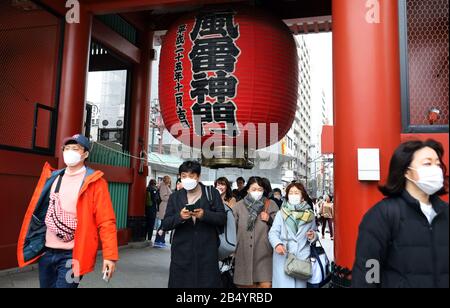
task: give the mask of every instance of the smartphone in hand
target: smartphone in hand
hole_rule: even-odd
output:
[[[109,283],[109,269],[106,269],[103,273],[103,280],[108,283]]]
[[[193,212],[194,212],[194,210],[199,208],[197,204],[187,204],[185,207],[188,211]]]

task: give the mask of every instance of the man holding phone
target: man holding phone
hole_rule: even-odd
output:
[[[186,161],[179,168],[179,172],[183,186],[181,190],[175,192],[170,196],[165,216],[162,225],[164,231],[174,230],[171,252],[171,258],[169,284],[169,288],[218,288],[222,287],[218,262],[218,251],[219,241],[217,229],[224,226],[226,222],[226,216],[222,200],[217,190],[212,189],[211,203],[207,198],[205,186],[199,182],[201,171],[201,165],[195,161]]]

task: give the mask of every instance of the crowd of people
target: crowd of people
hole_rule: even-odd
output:
[[[179,167],[178,178],[173,188],[171,176],[165,176],[159,184],[152,178],[146,192],[147,240],[152,241],[156,229],[153,248],[166,248],[166,234],[170,231],[171,253],[169,288],[224,288],[224,277],[228,277],[226,287],[256,288],[287,287],[291,288],[320,287],[326,284],[328,263],[320,240],[325,238],[327,228],[332,241],[334,211],[333,196],[327,195],[312,200],[301,182],[293,181],[283,190],[272,188],[269,179],[256,176],[236,179],[237,188],[233,190],[230,180],[225,177],[216,179],[212,188],[201,183],[201,164],[196,161],[186,161]],[[403,142],[397,149],[391,159],[387,183],[379,189],[386,197],[366,213],[360,225],[352,277],[353,287],[448,287],[449,281],[449,227],[448,204],[438,197],[447,193],[446,167],[443,161],[443,146],[435,140]],[[90,149],[89,140],[80,134],[64,139],[62,153],[66,168],[54,170],[46,163],[25,217],[18,242],[17,253],[19,265],[24,266],[39,261],[39,278],[41,287],[64,288],[76,288],[83,277],[94,269],[99,240],[102,242],[104,279],[111,280],[119,259],[115,216],[107,184],[102,172],[93,170],[85,165]],[[224,243],[223,233],[234,247],[225,258],[219,259],[219,250]],[[368,280],[372,269],[367,267],[369,261],[377,261],[380,269],[379,279]],[[228,264],[226,272],[222,270],[224,263]],[[230,222],[233,227],[234,234],[230,234]]]
[[[177,193],[184,198],[169,199],[169,207],[176,208],[165,217],[176,220],[179,224],[165,223],[164,231],[177,230],[175,238],[183,238],[183,234],[196,234],[208,230],[217,236],[217,228],[225,224],[223,205],[232,208],[236,225],[236,249],[232,255],[233,285],[242,288],[263,288],[278,287],[301,288],[323,286],[324,276],[315,279],[314,271],[323,273],[323,268],[318,267],[320,256],[316,254],[316,244],[329,233],[330,239],[334,239],[333,217],[334,213],[333,196],[325,195],[312,200],[301,182],[292,182],[283,191],[277,188],[272,189],[269,179],[255,176],[246,180],[241,177],[236,179],[236,189],[232,190],[229,179],[222,177],[217,179],[214,184],[222,205],[215,208],[217,218],[212,224],[202,217],[212,209],[206,201],[202,203],[202,214],[187,211],[183,205],[191,203],[190,195],[195,191],[198,198],[203,198],[204,186],[198,180],[201,174],[200,164],[196,162],[186,162],[180,167],[181,185],[189,178],[190,185]],[[391,159],[387,183],[379,189],[387,197],[367,212],[361,223],[358,237],[355,261],[352,276],[352,287],[448,287],[448,204],[438,197],[447,193],[448,182],[444,178],[446,167],[443,161],[443,146],[434,140],[404,142],[397,148]],[[187,245],[181,240],[173,241],[170,287],[220,287],[220,275],[217,271],[217,256],[209,250],[218,245],[217,237],[209,239],[209,244],[196,247],[197,255],[179,262],[179,246]],[[290,273],[286,270],[288,260],[309,262],[312,268],[310,275],[303,276]],[[367,280],[371,268],[366,265],[374,260],[379,263],[381,279],[372,281]],[[196,270],[192,277],[200,276],[192,280],[177,279],[177,273]],[[216,277],[211,280],[201,280],[207,271],[203,264],[200,269],[196,266],[201,263],[210,265],[208,277]],[[209,229],[202,228],[203,223],[214,227]],[[183,222],[193,228],[179,227]],[[195,262],[200,255],[202,263]]]
[[[205,186],[200,182],[201,166],[197,161],[187,161],[181,165],[175,191],[170,190],[171,180],[169,176],[164,176],[158,188],[154,179],[150,181],[147,190],[147,205],[154,205],[152,210],[147,210],[148,241],[152,241],[153,231],[157,230],[153,245],[156,248],[165,248],[165,232],[171,232],[171,257],[169,287],[224,287],[224,273],[218,272],[218,261],[228,262],[227,272],[232,278],[232,286],[243,288],[304,287],[311,286],[315,284],[288,276],[284,271],[284,260],[288,252],[300,258],[310,259],[310,246],[319,239],[318,228],[321,224],[324,236],[326,224],[333,238],[332,221],[333,208],[330,195],[315,200],[311,199],[302,183],[294,181],[288,185],[284,191],[278,188],[272,189],[270,181],[266,178],[252,176],[246,181],[242,176],[235,179],[237,189],[232,189],[232,182],[225,177],[219,177],[214,182],[214,188],[210,202],[207,195]],[[236,250],[225,260],[217,260],[217,230],[224,227],[226,220],[224,206],[232,209],[236,226]]]

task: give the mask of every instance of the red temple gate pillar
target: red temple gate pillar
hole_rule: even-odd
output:
[[[377,188],[378,182],[364,182],[358,180],[357,148],[380,148],[381,184],[387,177],[390,157],[400,142],[401,126],[400,77],[398,15],[397,1],[387,0],[372,1],[354,0],[334,0],[332,12],[333,24],[333,56],[335,128],[334,134],[335,140],[335,264],[351,269],[353,265],[359,224],[364,213],[383,197]]]
[[[59,105],[58,110],[58,117],[56,147],[56,157],[60,158],[62,153],[61,148],[63,138],[82,132],[85,104],[86,78],[88,69],[90,44],[92,21],[92,14],[80,9],[80,23],[66,23],[65,28],[64,39],[63,60],[61,76],[61,88]],[[59,158],[59,168],[65,167],[63,160]]]
[[[139,64],[134,65],[133,70],[132,99],[131,107],[130,148],[130,155],[140,157],[142,151],[148,152],[148,132],[149,122],[150,100],[151,67],[152,55],[153,32],[143,32],[139,47],[141,50],[141,59]],[[133,182],[130,186],[129,196],[128,219],[128,225],[132,231],[132,241],[140,241],[145,239],[145,230],[143,227],[145,224],[145,208],[146,186],[146,179],[148,175],[148,170],[147,161],[143,162],[137,159],[131,158],[131,168],[134,168]],[[143,157],[147,160],[147,154]]]

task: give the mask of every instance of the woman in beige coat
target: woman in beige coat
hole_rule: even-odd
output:
[[[170,176],[164,176],[163,181],[160,185],[159,189],[160,199],[161,197],[161,202],[159,206],[159,210],[157,214],[158,219],[163,220],[164,218],[169,198],[172,193],[171,186],[171,180]],[[155,248],[162,248],[166,247],[165,240],[165,232],[160,228],[159,227],[156,237],[154,245]]]
[[[251,177],[249,180],[245,189],[248,193],[246,197],[237,203],[233,208],[237,226],[237,246],[235,256],[235,267],[234,282],[238,287],[261,288],[270,288],[272,279],[272,262],[273,250],[268,239],[268,233],[274,218],[279,208],[273,200],[268,199],[264,192],[263,180],[259,177]]]

